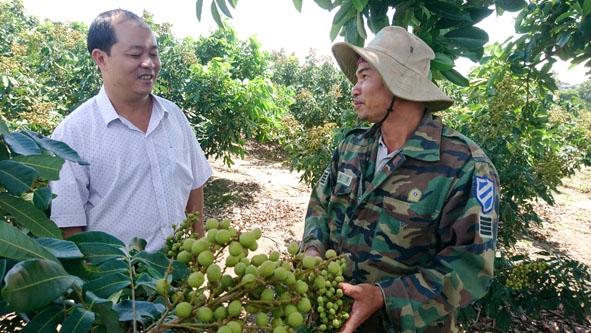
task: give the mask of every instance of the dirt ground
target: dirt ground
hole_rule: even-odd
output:
[[[249,230],[256,227],[262,228],[263,237],[259,242],[259,250],[267,253],[275,249],[283,251],[288,243],[294,240],[300,240],[303,232],[303,220],[311,188],[299,181],[299,174],[291,171],[280,162],[285,160],[273,147],[255,144],[248,147],[249,154],[243,158],[235,157],[231,168],[225,165],[219,160],[209,160],[215,172],[205,188],[206,207],[205,211],[206,217],[228,218],[240,229]],[[542,225],[531,229],[533,237],[521,239],[516,245],[518,251],[529,253],[544,250],[560,251],[587,265],[591,265],[591,248],[589,244],[591,237],[591,167],[579,173],[574,177],[564,181],[564,186],[559,187],[560,193],[555,195],[556,205],[550,206],[544,203],[538,203],[536,210],[544,221]],[[548,325],[527,327],[521,326],[519,331],[536,332],[571,332],[562,329],[560,314],[550,313],[551,321]],[[576,332],[591,332],[591,326],[578,325]]]

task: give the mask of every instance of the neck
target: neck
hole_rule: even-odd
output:
[[[118,100],[110,98],[112,104],[118,114],[122,117],[128,120],[143,132],[146,132],[148,127],[152,111],[153,102],[151,96],[149,95],[144,98],[133,100]]]
[[[384,122],[381,129],[383,140],[388,149],[388,153],[390,153],[401,148],[411,136],[422,119],[425,111],[424,103],[421,103],[397,99],[392,113]]]

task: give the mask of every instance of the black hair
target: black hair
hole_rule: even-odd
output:
[[[130,11],[122,9],[116,9],[112,10],[106,11],[96,17],[90,26],[87,37],[87,49],[92,55],[92,50],[99,49],[110,55],[111,46],[117,42],[116,36],[113,24],[113,20],[117,18],[122,18],[120,22],[131,19],[143,24],[147,24],[137,15]]]

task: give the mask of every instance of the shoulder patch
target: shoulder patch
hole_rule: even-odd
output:
[[[494,208],[495,204],[494,181],[488,177],[475,176],[474,181],[476,185],[476,197],[482,208],[482,213],[487,214],[491,212]]]
[[[330,169],[328,166],[323,173],[319,181],[320,185],[324,186],[326,183],[330,174]]]
[[[350,186],[352,179],[352,177],[340,171],[339,170],[337,178],[337,182],[346,186]]]

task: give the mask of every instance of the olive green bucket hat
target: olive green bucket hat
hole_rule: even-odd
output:
[[[335,43],[332,48],[333,54],[342,71],[353,84],[357,83],[356,71],[359,57],[361,57],[379,73],[386,87],[396,96],[411,101],[424,102],[430,111],[436,111],[448,109],[454,102],[428,78],[430,67],[430,61],[435,58],[434,52],[426,43],[413,34],[400,27],[394,26],[388,26],[379,31],[371,42],[364,48],[355,46],[346,42]]]

